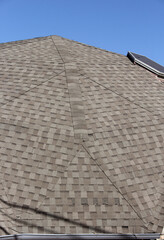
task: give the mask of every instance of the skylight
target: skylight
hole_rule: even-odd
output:
[[[160,77],[163,77],[164,79],[164,67],[161,65],[142,55],[136,54],[137,53],[128,52],[127,57],[134,63],[136,63],[141,66],[156,74]]]

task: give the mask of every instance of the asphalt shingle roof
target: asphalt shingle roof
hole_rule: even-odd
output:
[[[0,44],[0,177],[1,181],[0,190],[0,225],[9,233],[110,233],[138,233],[161,232],[164,225],[164,193],[163,189],[164,155],[163,141],[164,131],[164,85],[161,79],[143,68],[134,64],[125,56],[55,36],[41,38]]]

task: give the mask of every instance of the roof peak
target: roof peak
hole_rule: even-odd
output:
[[[0,47],[3,47],[20,44],[24,44],[34,41],[41,41],[45,40],[50,39],[53,37],[56,37],[60,39],[65,40],[79,44],[87,47],[91,47],[95,49],[100,50],[107,53],[115,54],[119,56],[124,56],[125,58],[125,55],[118,53],[114,52],[98,47],[84,43],[74,40],[67,38],[57,35],[46,35],[48,36],[43,36],[39,37],[29,38],[21,40],[17,40],[6,42],[4,42],[0,43]]]

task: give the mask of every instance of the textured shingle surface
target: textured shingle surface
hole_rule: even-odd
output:
[[[163,140],[164,132],[164,85],[161,80],[153,74],[137,65],[133,65],[127,57],[99,49],[55,36],[0,44],[0,165],[0,217],[1,235],[4,229],[9,233],[131,233],[138,233],[161,232],[164,222],[164,192],[163,188],[164,156]]]

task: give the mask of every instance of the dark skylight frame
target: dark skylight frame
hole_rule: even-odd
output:
[[[133,53],[129,51],[127,54],[127,57],[134,63],[136,63],[141,66],[156,74],[160,77],[164,78],[164,66],[161,65],[142,55],[141,55],[134,53]]]

